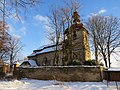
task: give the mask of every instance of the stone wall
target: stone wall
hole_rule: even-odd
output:
[[[87,67],[77,66],[61,66],[63,67],[58,66],[50,67],[51,66],[47,66],[45,67],[29,68],[17,68],[16,71],[18,77],[21,78],[29,78],[43,80],[52,80],[67,81],[83,81],[90,82],[88,81],[92,82],[101,81],[102,79],[102,68],[100,67],[89,67],[85,66]]]
[[[52,66],[53,65],[53,61],[55,56],[55,52],[48,52],[50,53],[45,53],[37,55],[37,64],[38,62],[40,66],[43,66],[45,58],[47,58],[47,64],[48,66]]]
[[[120,81],[120,71],[118,70],[104,70],[104,76],[103,76],[105,80],[110,81]]]
[[[49,66],[53,66],[54,56],[55,58],[55,52],[53,51],[51,52],[50,52],[38,54],[35,56],[28,56],[28,59],[31,60],[35,60],[39,66],[46,66],[44,65]],[[58,65],[62,65],[63,63],[62,64],[62,59],[63,55],[61,51],[59,51],[59,58]],[[46,58],[46,59],[45,60],[45,58]],[[48,61],[45,61],[46,60]],[[45,62],[46,62],[46,63],[45,64]]]

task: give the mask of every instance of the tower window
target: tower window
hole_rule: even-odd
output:
[[[79,27],[75,27],[75,30],[79,30]]]
[[[73,39],[75,40],[77,38],[76,31],[74,31],[73,34]]]

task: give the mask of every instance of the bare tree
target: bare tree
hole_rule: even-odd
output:
[[[0,53],[1,60],[3,57],[7,57],[8,58],[9,53],[8,55],[9,50],[8,45],[8,41],[9,43],[11,42],[10,38],[11,40],[11,35],[9,35],[9,34],[6,30],[6,19],[5,21],[6,17],[12,18],[10,17],[15,18],[21,19],[20,18],[20,13],[27,10],[27,8],[36,6],[37,5],[38,5],[41,0],[0,0],[0,22],[1,20],[0,25],[0,38],[1,36],[0,41],[0,50],[1,48]]]
[[[4,21],[0,21],[0,59],[2,60],[6,59],[6,57],[8,50],[8,45],[7,47],[8,40],[10,36],[7,32],[8,27],[5,23],[2,22]],[[3,26],[4,23],[4,27]]]
[[[68,22],[72,25],[73,22],[72,17],[74,12],[79,10],[80,6],[80,3],[76,1],[78,0],[70,0],[69,2],[66,0],[64,0],[64,1],[66,5],[66,8],[70,11],[64,14],[67,15],[67,17],[69,17],[69,21],[71,22]],[[67,13],[68,13],[69,14],[67,14]],[[67,20],[68,20],[68,19],[67,18]],[[68,15],[69,15],[69,16],[68,16]]]
[[[12,66],[14,61],[15,61],[22,48],[22,46],[20,42],[20,39],[15,37],[11,37],[8,44],[9,48],[9,53],[10,65]]]
[[[66,28],[70,31],[70,26],[71,26],[73,21],[72,18],[73,12],[74,12],[79,9],[80,5],[76,0],[70,0],[70,3],[65,0],[64,3],[65,1],[66,6],[58,8],[59,7],[56,7],[52,8],[51,15],[53,15],[49,17],[51,26],[49,27],[51,27],[53,31],[52,32],[48,32],[48,36],[49,40],[53,42],[54,44],[55,42],[56,47],[56,51],[59,49],[57,48],[59,44],[60,40],[62,41],[66,41],[65,40],[65,33],[64,35]],[[65,55],[64,53],[66,53],[65,49],[63,49],[63,56],[64,55]],[[62,40],[61,40],[61,36],[62,38]],[[69,55],[70,57],[72,56],[70,55]],[[56,58],[56,55],[55,56]],[[64,61],[63,62],[64,64]]]
[[[68,3],[67,0],[64,0],[66,5],[65,7],[61,9],[61,10],[63,14],[66,19],[65,18],[66,22],[65,20],[66,25],[64,26],[66,26],[66,30],[64,30],[64,35],[67,30],[69,33],[69,37],[71,37],[72,34],[70,34],[71,31],[70,28],[73,23],[73,13],[79,10],[80,8],[80,3],[75,0],[70,0]],[[73,52],[72,54],[73,50],[72,47],[73,49],[72,42],[72,38],[67,38],[69,39],[67,40],[64,39],[64,47],[63,45],[64,49],[63,52],[65,53],[65,57],[64,55],[65,61],[69,61],[66,59],[70,59],[72,62],[73,58]]]
[[[88,28],[92,39],[93,39],[95,51],[96,54],[95,54],[98,58],[98,52],[101,56],[102,55],[103,58],[105,63],[105,66],[108,67],[108,66],[111,67],[111,62],[110,57],[113,52],[114,54],[116,50],[119,46],[120,48],[120,23],[118,18],[113,16],[105,16],[95,15],[97,16],[93,16],[89,18],[88,19],[88,20],[86,24]]]
[[[38,5],[38,3],[42,0],[0,0],[0,11],[2,18],[6,17],[10,17],[13,16],[14,18],[17,17],[19,18],[19,13],[22,12],[24,11],[22,10],[26,10],[29,6],[30,7]]]
[[[62,27],[61,26],[60,20],[61,22],[60,17],[60,13],[58,9],[54,7],[53,9],[52,7],[51,14],[49,17],[51,30],[53,30],[51,34],[49,32],[49,36],[50,38],[49,39],[53,41],[56,46],[55,49],[55,56],[53,64],[55,65],[59,64],[57,63],[58,61],[58,56],[59,58],[58,51],[58,47],[60,42],[61,30]],[[55,41],[54,42],[54,40],[55,40]]]

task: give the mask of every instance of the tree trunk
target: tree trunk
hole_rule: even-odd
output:
[[[107,62],[106,54],[105,56],[103,53],[104,63],[105,61],[105,66],[108,67]]]
[[[13,52],[11,50],[10,59],[10,68],[12,68],[13,64]]]
[[[97,64],[98,62],[98,51],[96,39],[94,34],[94,43],[95,53],[95,58]]]
[[[107,45],[108,55],[108,61],[109,67],[111,67],[111,63],[110,60],[111,62],[110,57],[110,51],[109,44]]]

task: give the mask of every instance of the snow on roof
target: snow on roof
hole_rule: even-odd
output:
[[[41,50],[46,47],[56,45],[54,44],[49,44],[41,46],[37,49],[35,50]]]
[[[42,49],[41,50],[41,51],[34,52],[30,55],[27,57],[32,56],[36,56],[34,55],[45,53],[55,51],[55,45],[50,44],[52,45],[50,46],[49,47],[50,43],[49,45],[44,45],[47,46]],[[58,48],[58,50],[61,50],[62,49],[62,45],[59,45]],[[40,48],[39,47],[39,49],[40,49]]]
[[[36,54],[34,51],[33,53],[28,56],[30,57],[31,56],[35,56]]]
[[[34,67],[39,65],[36,64],[36,61],[32,60],[25,60],[27,61],[23,61],[22,63],[27,62],[32,66]]]
[[[48,47],[50,48],[46,48],[41,51],[36,53],[37,54],[39,54],[49,52],[55,51],[55,48],[53,47]]]
[[[43,49],[43,50],[35,54],[42,54],[43,53],[55,51],[55,46],[50,46]],[[58,48],[58,50],[61,50],[62,49],[62,45],[59,45]]]
[[[33,60],[28,60],[28,62],[29,62],[31,66],[39,66],[35,63],[37,62]]]

